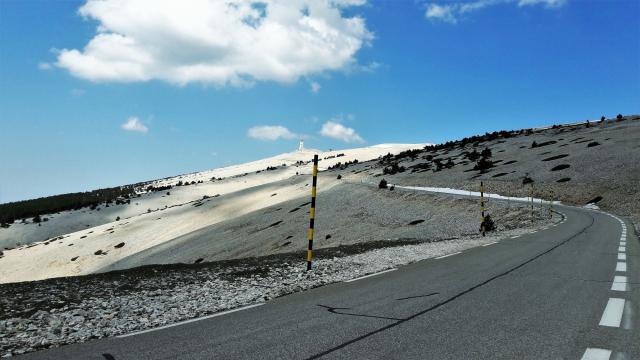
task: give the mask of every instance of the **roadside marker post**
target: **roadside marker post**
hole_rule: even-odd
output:
[[[480,187],[480,196],[481,202],[480,200],[481,210],[481,220],[482,220],[480,229],[481,229],[482,236],[485,236],[485,212],[484,191],[484,185],[482,181],[481,180]]]
[[[318,162],[318,156],[316,153],[313,160],[312,182],[311,197],[310,218],[310,222],[308,236],[307,264],[307,271],[310,271],[312,267],[313,251],[314,225],[315,216],[316,196],[317,192],[316,190],[317,184]]]
[[[531,208],[531,215],[533,218],[534,208],[533,189],[533,184],[531,184],[530,187],[529,196],[530,194]]]
[[[554,194],[553,190],[550,190],[550,194],[549,211],[549,216],[552,220],[553,216],[553,204]]]

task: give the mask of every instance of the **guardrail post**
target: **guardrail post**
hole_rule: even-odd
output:
[[[311,195],[310,221],[308,236],[307,264],[307,271],[310,271],[312,267],[313,251],[314,224],[315,217],[316,195],[318,164],[318,156],[316,153],[313,160],[312,182]]]
[[[531,204],[531,216],[533,219],[534,207],[533,188],[533,183],[532,185],[531,183],[529,192]]]

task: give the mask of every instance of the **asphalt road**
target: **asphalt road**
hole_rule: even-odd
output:
[[[563,223],[539,232],[472,249],[443,258],[426,260],[386,273],[347,283],[338,283],[276,299],[261,306],[177,326],[125,337],[104,339],[28,354],[25,359],[304,359],[565,359],[640,359],[638,264],[639,245],[629,225],[629,234],[619,220],[604,213],[560,207],[566,218]]]

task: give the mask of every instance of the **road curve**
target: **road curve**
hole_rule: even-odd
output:
[[[638,332],[638,242],[630,227],[615,217],[602,212],[559,206],[558,210],[567,216],[562,223],[538,232],[471,249],[447,257],[425,260],[382,274],[347,283],[338,283],[272,300],[261,306],[131,336],[97,340],[24,355],[24,359],[299,359],[334,358],[386,359],[640,359],[640,336]]]

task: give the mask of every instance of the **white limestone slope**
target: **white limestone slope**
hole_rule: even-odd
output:
[[[426,144],[386,144],[369,147],[328,152],[298,151],[244,164],[152,181],[155,186],[174,185],[180,182],[204,181],[203,183],[171,188],[168,196],[165,191],[142,194],[128,205],[114,205],[91,211],[87,208],[48,216],[50,220],[40,226],[32,223],[22,224],[16,223],[7,229],[0,229],[0,244],[3,248],[15,246],[16,242],[22,243],[16,248],[4,251],[0,260],[0,283],[37,280],[55,277],[80,275],[92,273],[124,258],[210,225],[252,212],[285,201],[308,196],[308,175],[311,171],[310,161],[315,153],[319,154],[321,170],[340,162],[372,160],[388,153],[394,154],[410,149],[421,148]],[[327,182],[322,190],[330,189],[336,182]],[[99,250],[107,255],[94,255]],[[266,167],[278,167],[267,172]],[[115,248],[119,243],[124,243],[123,247]]]

